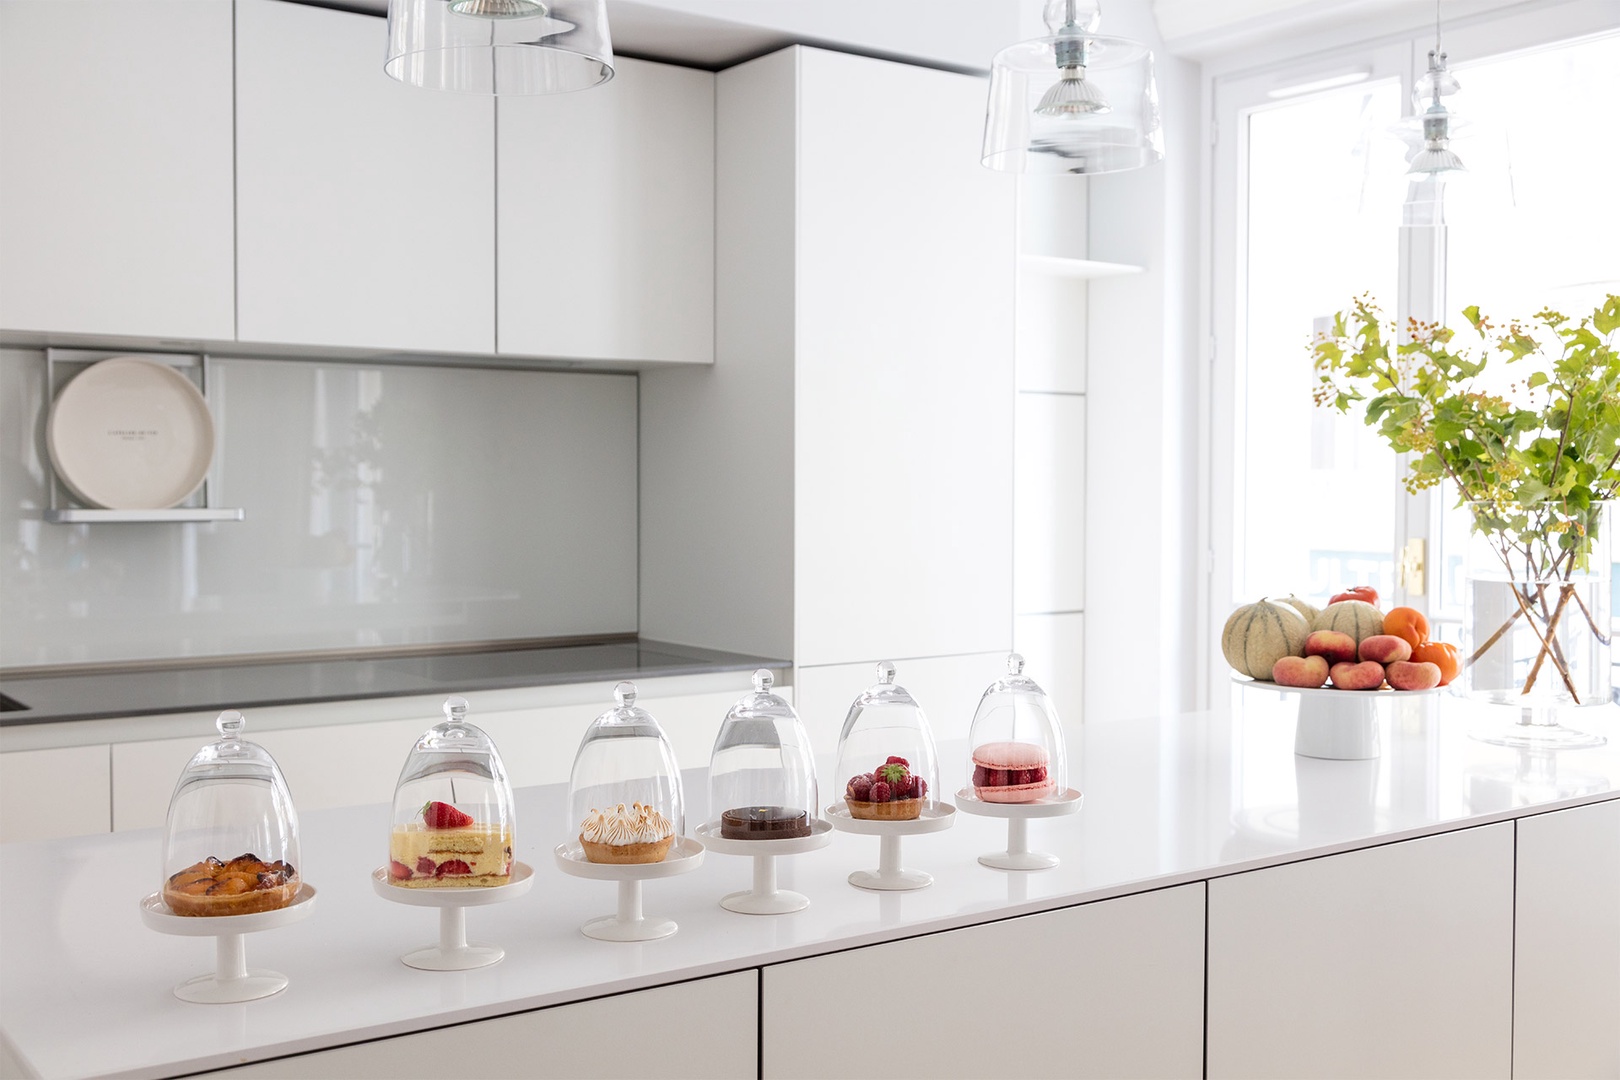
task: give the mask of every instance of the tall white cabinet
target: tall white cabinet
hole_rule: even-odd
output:
[[[0,5],[0,242],[0,329],[227,339],[234,336],[231,4],[212,0],[8,0]]]
[[[414,89],[387,77],[382,70],[384,23],[371,16],[270,0],[236,0],[236,99],[239,340],[254,342],[489,354],[494,351],[494,99]]]
[[[1014,186],[977,163],[985,84],[978,78],[797,46],[719,73],[716,93],[716,360],[713,372],[647,372],[642,385],[642,633],[648,637],[791,656],[799,668],[1002,652],[1011,646]],[[833,705],[804,698],[807,713]]]

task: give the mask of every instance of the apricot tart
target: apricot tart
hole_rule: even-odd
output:
[[[284,862],[267,863],[248,852],[224,863],[212,856],[169,877],[163,888],[163,900],[175,914],[185,916],[223,916],[255,913],[279,909],[291,904],[299,889],[299,880],[295,869]]]

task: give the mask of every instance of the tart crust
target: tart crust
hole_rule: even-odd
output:
[[[594,863],[628,864],[654,863],[663,861],[671,848],[674,838],[673,834],[658,841],[614,845],[587,840],[581,834],[580,841],[588,861]]]
[[[845,801],[853,818],[867,820],[912,820],[920,817],[924,800],[916,798],[880,802],[860,801],[845,796]]]

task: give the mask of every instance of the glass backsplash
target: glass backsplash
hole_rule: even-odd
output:
[[[211,358],[207,393],[218,437],[208,485],[212,505],[244,508],[245,521],[219,523],[53,524],[42,521],[47,489],[45,362],[41,351],[5,349],[0,361],[0,668],[534,638],[635,631],[637,620],[637,386],[633,375]]]

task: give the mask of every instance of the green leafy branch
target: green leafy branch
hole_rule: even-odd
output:
[[[1469,331],[1409,319],[1403,341],[1370,296],[1357,298],[1312,345],[1316,404],[1346,412],[1364,402],[1364,420],[1410,463],[1404,484],[1413,493],[1451,480],[1474,525],[1500,558],[1510,580],[1521,584],[1520,611],[1479,650],[1489,648],[1520,615],[1530,616],[1544,647],[1526,686],[1527,691],[1549,654],[1570,685],[1554,631],[1572,595],[1591,624],[1592,616],[1568,581],[1587,569],[1605,503],[1620,493],[1620,297],[1610,295],[1589,315],[1575,321],[1553,310],[1540,311],[1528,321],[1496,325],[1475,307],[1464,309]],[[1548,582],[1565,582],[1555,606],[1547,595]]]

